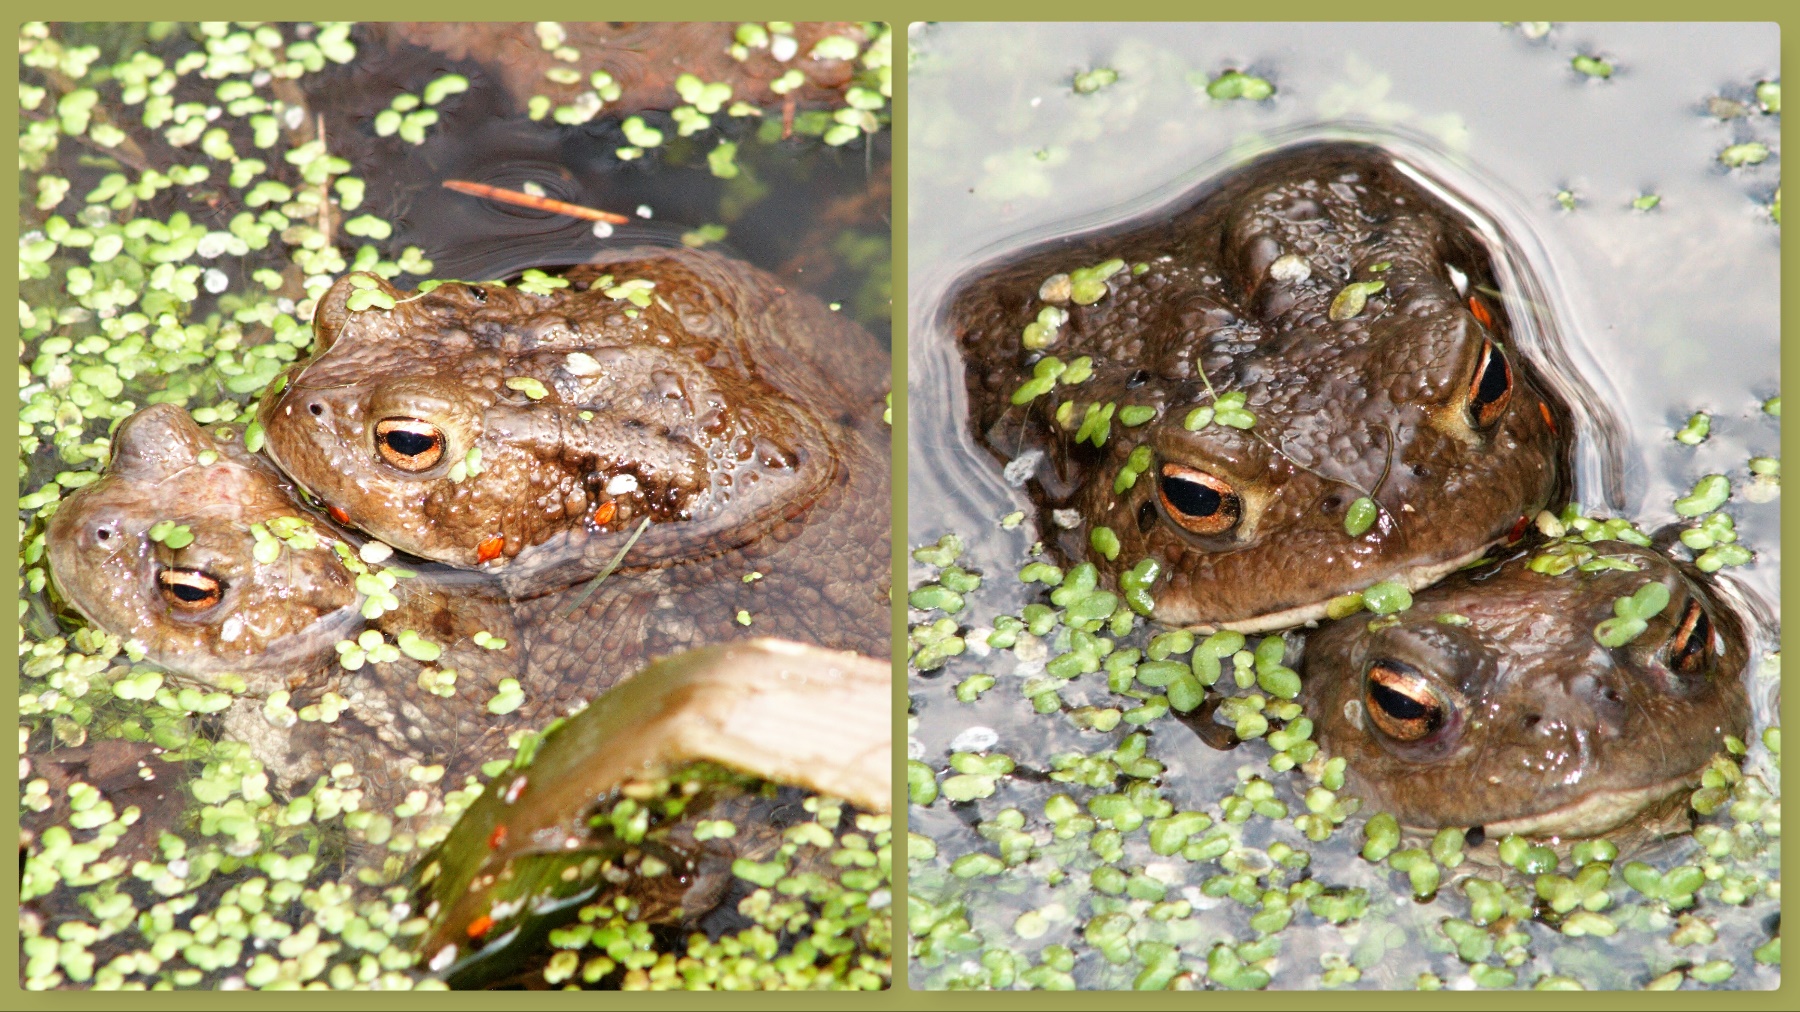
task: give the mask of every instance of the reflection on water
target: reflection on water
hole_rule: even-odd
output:
[[[1709,97],[1749,102],[1755,82],[1777,76],[1774,30],[1755,26],[1557,26],[1540,39],[1494,25],[1233,25],[933,26],[916,30],[910,79],[910,545],[927,544],[954,530],[969,542],[959,564],[985,577],[958,622],[969,652],[940,670],[914,676],[911,757],[943,771],[949,752],[994,750],[1027,771],[1051,770],[1054,756],[1103,754],[1135,727],[1096,736],[1065,717],[1035,715],[1026,693],[1043,662],[985,646],[995,619],[1040,598],[1014,578],[1043,529],[1002,529],[997,519],[1030,506],[967,429],[963,374],[939,320],[951,285],[973,266],[1053,236],[1135,217],[1254,153],[1300,137],[1374,136],[1445,184],[1518,248],[1530,269],[1510,265],[1511,293],[1547,310],[1572,374],[1590,391],[1568,399],[1607,408],[1618,427],[1589,424],[1577,445],[1577,497],[1591,509],[1631,518],[1650,533],[1678,520],[1671,504],[1707,472],[1728,475],[1739,493],[1726,508],[1757,560],[1715,580],[1756,625],[1751,678],[1758,733],[1776,721],[1775,644],[1780,558],[1778,504],[1751,501],[1749,459],[1779,453],[1778,424],[1760,406],[1778,391],[1778,230],[1768,218],[1777,160],[1729,170],[1717,158],[1729,144],[1777,140],[1777,116],[1708,117]],[[1073,978],[1085,986],[1129,986],[1162,942],[1179,945],[1184,969],[1199,971],[1216,940],[1242,943],[1263,931],[1220,881],[1268,858],[1275,841],[1312,851],[1309,870],[1285,875],[1369,891],[1369,915],[1342,930],[1305,911],[1277,937],[1276,986],[1315,987],[1325,982],[1408,988],[1426,971],[1453,985],[1494,982],[1452,954],[1437,921],[1473,916],[1460,887],[1423,906],[1405,897],[1405,877],[1359,859],[1364,812],[1317,845],[1275,820],[1253,818],[1242,826],[1239,852],[1192,864],[1138,848],[1117,864],[1155,882],[1114,897],[1082,883],[1053,885],[1033,862],[993,878],[945,874],[958,858],[1004,847],[1004,809],[1017,807],[1042,859],[1087,869],[1086,838],[1054,839],[1040,815],[1054,794],[1092,795],[1063,783],[1014,775],[983,801],[912,808],[912,830],[937,840],[936,858],[913,866],[912,896],[936,905],[961,896],[989,958],[979,971],[931,941],[915,952],[915,986],[1053,980],[1058,944],[1074,949]],[[1702,900],[1717,941],[1695,950],[1615,875],[1617,936],[1568,944],[1543,920],[1530,923],[1519,985],[1556,972],[1602,986],[1637,987],[1681,964],[1728,958],[1736,969],[1722,987],[1771,987],[1775,973],[1749,956],[1768,939],[1769,896]],[[1302,812],[1308,780],[1269,772],[1261,742],[1218,754],[1166,719],[1149,725],[1148,755],[1168,768],[1157,781],[1175,809],[1220,813],[1219,798],[1250,775],[1271,779],[1291,812]],[[1268,102],[1209,100],[1203,87],[1229,68],[1268,79],[1277,89]],[[1112,911],[1133,917],[1137,960],[1103,956],[1091,918]],[[1129,707],[1089,674],[1062,689],[1067,707]],[[1707,861],[1684,836],[1637,856],[1659,867]],[[1711,436],[1693,448],[1671,437],[1695,410],[1711,413]],[[1570,68],[1576,54],[1603,54],[1617,68],[1610,80],[1591,80]],[[1098,66],[1118,71],[1116,84],[1077,95],[1071,76]],[[965,704],[953,692],[978,671],[998,677],[996,686]],[[1778,790],[1768,753],[1753,740],[1747,767]],[[937,570],[915,564],[914,585]],[[1177,900],[1192,913],[1167,920]]]

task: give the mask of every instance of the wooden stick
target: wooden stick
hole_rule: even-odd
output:
[[[502,202],[566,215],[587,220],[607,222],[613,224],[625,224],[630,222],[628,217],[614,213],[594,209],[549,198],[479,183],[457,180],[446,180],[441,184],[446,188],[459,192]]]

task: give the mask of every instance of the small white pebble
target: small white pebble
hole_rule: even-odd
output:
[[[978,725],[967,728],[953,739],[949,747],[951,752],[979,752],[989,750],[999,742],[999,734],[994,728]]]
[[[1310,264],[1304,259],[1292,253],[1277,258],[1270,266],[1268,272],[1272,279],[1283,282],[1300,282],[1310,277],[1311,271]]]
[[[592,230],[592,234],[597,237],[603,239],[612,236],[614,228],[611,223],[604,221],[596,221],[593,225]]]
[[[1052,511],[1052,519],[1055,525],[1063,529],[1072,530],[1082,525],[1082,517],[1077,509],[1060,509]]]
[[[364,562],[372,564],[380,564],[393,556],[394,551],[390,545],[380,541],[372,540],[362,545],[358,552],[359,556]]]
[[[210,268],[203,274],[203,283],[206,291],[213,294],[223,293],[230,283],[227,275],[222,271],[216,268]]]
[[[282,118],[284,127],[289,130],[298,130],[305,120],[305,110],[299,106],[291,106],[284,110]]]
[[[596,374],[601,370],[599,363],[592,356],[582,352],[572,352],[566,356],[565,367],[568,372],[576,376],[588,376]]]
[[[780,62],[786,62],[792,59],[797,53],[798,45],[796,39],[792,35],[777,34],[771,39],[770,46],[771,57]]]
[[[653,218],[653,210],[648,204],[640,204],[636,209],[637,216],[641,218],[648,219]]]
[[[639,487],[638,481],[634,475],[628,474],[620,474],[610,478],[605,487],[606,493],[610,495],[621,495],[637,491]]]
[[[521,186],[522,191],[533,196],[540,197],[546,196],[546,192],[543,186],[533,181],[524,181]]]

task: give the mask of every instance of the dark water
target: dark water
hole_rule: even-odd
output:
[[[1730,475],[1737,493],[1727,508],[1757,560],[1716,580],[1756,626],[1751,675],[1757,732],[1776,722],[1780,504],[1745,501],[1749,457],[1779,454],[1778,422],[1759,408],[1779,387],[1779,233],[1766,211],[1778,181],[1778,154],[1756,167],[1728,170],[1716,159],[1725,146],[1755,139],[1776,147],[1779,117],[1754,114],[1725,122],[1705,114],[1709,97],[1747,100],[1756,81],[1778,77],[1776,29],[1749,25],[1559,25],[1539,40],[1497,25],[927,26],[912,35],[909,221],[911,546],[955,530],[971,545],[961,563],[986,579],[961,616],[971,651],[926,679],[914,674],[911,755],[941,770],[949,751],[992,749],[1040,771],[1057,752],[1094,752],[1100,739],[1059,716],[1039,717],[1019,692],[1020,678],[1042,668],[981,644],[992,618],[1038,598],[1014,578],[1034,540],[1033,521],[1003,532],[997,518],[1031,506],[966,430],[961,366],[937,321],[950,285],[973,266],[1048,237],[1137,216],[1256,152],[1299,139],[1352,136],[1385,144],[1455,192],[1521,253],[1520,288],[1542,303],[1590,405],[1616,424],[1589,423],[1578,436],[1576,497],[1591,509],[1633,519],[1648,532],[1678,520],[1670,504],[1706,472]],[[993,848],[973,826],[1014,805],[1039,827],[1044,800],[1065,786],[1010,779],[986,802],[912,810],[912,830],[938,840],[939,857],[914,871],[914,895],[962,898],[983,940],[1031,956],[1053,941],[1081,953],[1073,975],[1085,986],[1130,987],[1131,975],[1100,960],[1080,941],[1084,907],[1032,942],[1011,931],[1020,912],[1074,902],[1033,874],[961,882],[942,873],[957,856]],[[1467,901],[1445,889],[1433,905],[1412,904],[1401,876],[1358,859],[1360,815],[1313,851],[1312,875],[1328,883],[1369,887],[1374,915],[1342,930],[1303,916],[1284,932],[1274,987],[1320,987],[1323,955],[1369,952],[1369,940],[1399,924],[1415,950],[1443,916],[1467,917]],[[1710,904],[1719,940],[1704,950],[1678,950],[1639,931],[1564,942],[1550,928],[1534,947],[1538,963],[1606,987],[1636,987],[1682,960],[1734,959],[1738,971],[1723,987],[1773,987],[1777,971],[1750,962],[1777,902],[1764,896],[1745,907]],[[1167,719],[1154,725],[1150,755],[1170,767],[1159,782],[1176,807],[1214,812],[1242,768],[1270,778],[1264,744],[1212,753]],[[1148,856],[1149,872],[1195,903],[1196,936],[1181,941],[1186,966],[1202,965],[1214,938],[1250,938],[1238,906],[1195,889],[1216,867]],[[1427,968],[1453,986],[1475,986],[1456,959],[1419,951],[1370,961],[1358,986],[1408,987]],[[1269,102],[1214,102],[1202,87],[1227,67],[1268,78],[1278,90]],[[915,987],[979,978],[978,953],[914,972]],[[1696,409],[1713,413],[1712,436],[1696,448],[1673,442],[1672,433]],[[1609,81],[1590,81],[1569,67],[1575,53],[1602,53],[1618,68]],[[1119,72],[1117,83],[1085,96],[1070,89],[1073,74],[1103,65]],[[951,691],[975,671],[995,673],[1000,684],[969,705]],[[1117,705],[1092,674],[1069,684],[1070,702]],[[1296,838],[1254,818],[1243,831],[1246,846]],[[1768,753],[1753,742],[1748,766],[1780,793]],[[1691,859],[1692,845],[1681,839],[1660,849],[1659,867]],[[1293,811],[1306,784],[1293,774],[1283,793]],[[1663,199],[1652,211],[1634,210],[1631,201],[1652,192]],[[1560,190],[1573,191],[1575,210],[1558,205]]]

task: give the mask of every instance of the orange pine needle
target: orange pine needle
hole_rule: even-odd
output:
[[[1491,329],[1493,325],[1493,318],[1483,303],[1476,296],[1471,296],[1468,303],[1472,313],[1483,326]]]
[[[479,183],[457,180],[446,180],[441,185],[454,191],[510,204],[542,210],[588,220],[619,224],[629,223],[630,219],[623,215],[594,209],[553,199]]]
[[[593,514],[593,520],[596,525],[603,526],[611,521],[616,513],[616,506],[613,502],[609,501],[601,504]]]
[[[502,554],[504,540],[502,536],[496,535],[481,541],[478,545],[478,562],[483,563],[494,560]]]

